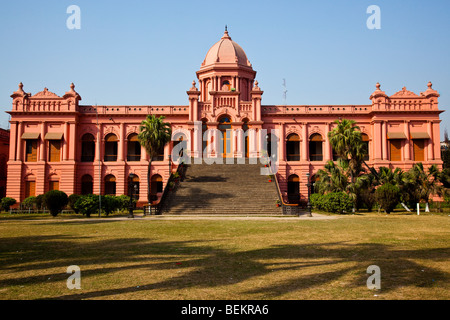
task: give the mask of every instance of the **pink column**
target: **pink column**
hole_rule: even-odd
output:
[[[45,138],[46,130],[46,122],[44,121],[42,122],[41,123],[41,133],[40,142],[39,153],[39,157],[38,161],[46,161],[46,155],[45,150],[46,142],[44,138]]]
[[[99,124],[99,131],[97,134],[96,149],[95,158],[95,162],[101,161],[101,154],[103,135],[103,128],[102,124]]]
[[[387,128],[387,124],[384,120],[381,124],[382,132],[382,158],[383,160],[387,160],[388,159],[387,148],[387,134],[386,130]]]
[[[434,160],[434,155],[433,144],[434,140],[433,133],[433,125],[432,121],[428,121],[427,126],[427,131],[430,137],[430,138],[428,141],[427,149],[427,153],[428,161],[430,161]]]
[[[21,122],[19,122],[18,126],[17,143],[17,159],[18,161],[22,161],[22,148],[23,140],[22,142],[23,127],[23,123]]]
[[[301,152],[301,161],[308,161],[308,141],[309,143],[308,134],[307,125],[306,123],[302,123],[302,140],[301,145],[302,149]]]
[[[75,122],[71,122],[70,124],[69,122],[69,139],[70,143],[68,153],[68,159],[72,161],[75,161],[76,151],[77,142],[76,139],[76,124]]]
[[[327,161],[332,160],[330,151],[331,149],[331,145],[328,136],[328,134],[330,130],[330,125],[331,124],[327,123],[325,124],[324,141],[325,139],[324,147],[325,145],[324,160]]]
[[[410,137],[409,122],[407,119],[404,124],[405,126],[405,131],[404,131],[407,138],[405,142],[405,160],[410,160],[411,158],[411,152]]]
[[[441,159],[440,134],[440,124],[441,120],[432,120],[433,124],[432,128],[433,132],[433,138],[434,144],[433,142],[434,150],[434,160],[436,160]]]
[[[373,126],[374,126],[373,144],[374,146],[374,160],[381,160],[382,158],[382,140],[381,127],[381,123],[377,121],[378,122],[374,122]]]
[[[125,130],[124,123],[120,123],[120,134],[118,144],[118,161],[120,162],[124,161],[124,149],[125,133],[124,128]]]
[[[69,149],[71,146],[69,147],[69,124],[67,121],[64,126],[64,130],[63,151],[63,161],[67,161],[68,159]]]
[[[16,159],[16,145],[18,138],[17,140],[18,135],[17,128],[18,125],[16,121],[11,121],[10,136],[10,143],[9,160],[11,161],[15,161]]]
[[[280,151],[278,157],[279,155],[279,161],[285,161],[286,159],[286,146],[285,127],[284,123],[280,123],[279,126],[280,135],[279,140],[279,149]]]

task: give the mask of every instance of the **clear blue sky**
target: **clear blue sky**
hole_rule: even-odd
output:
[[[283,104],[282,80],[287,79],[287,104],[370,104],[369,96],[374,91],[376,82],[380,82],[383,90],[390,96],[405,86],[418,94],[426,90],[428,81],[433,81],[433,88],[441,93],[440,110],[450,110],[450,1],[375,0],[259,1],[200,1],[88,0],[1,1],[0,20],[0,127],[8,127],[9,115],[3,112],[11,109],[11,93],[17,89],[18,82],[23,82],[25,91],[35,94],[45,87],[59,95],[69,90],[70,83],[74,82],[84,104],[119,105],[188,105],[187,92],[209,48],[221,38],[226,23],[232,39],[242,46],[257,73],[257,80],[264,91],[263,104]],[[81,30],[70,30],[66,27],[67,9],[71,5],[78,5],[81,10]],[[381,9],[381,30],[370,30],[365,26],[369,16],[366,12],[368,5],[378,5]],[[441,136],[446,125],[450,131],[450,111],[441,114]]]

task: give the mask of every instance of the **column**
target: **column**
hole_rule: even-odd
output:
[[[410,138],[409,121],[407,120],[406,119],[404,123],[405,129],[404,131],[407,138],[405,142],[405,160],[407,161],[411,160],[411,149]]]
[[[433,161],[434,159],[434,154],[433,145],[434,141],[433,136],[433,123],[432,121],[428,121],[427,126],[427,132],[430,137],[429,141],[428,139],[427,150],[427,155],[428,161]]]
[[[63,152],[63,161],[67,161],[68,160],[69,142],[69,124],[67,121],[64,125],[64,129]]]
[[[118,145],[118,160],[119,162],[123,162],[124,160],[124,151],[125,133],[125,129],[123,121],[120,125],[119,133],[120,133]]]
[[[309,144],[307,125],[306,123],[302,123],[302,132],[301,151],[301,161],[308,161],[308,142]]]
[[[22,161],[22,147],[23,143],[22,139],[23,129],[23,123],[21,122],[20,121],[18,125],[17,142],[17,155],[16,160],[21,161]]]
[[[76,153],[77,140],[76,139],[76,124],[75,122],[71,122],[70,124],[69,122],[69,127],[70,133],[69,138],[70,144],[68,152],[68,159],[72,161],[75,161]]]
[[[279,140],[279,157],[279,161],[286,161],[286,146],[285,127],[284,123],[280,123],[279,126],[280,135]]]
[[[45,150],[46,142],[44,138],[45,138],[46,130],[46,122],[44,121],[42,122],[41,123],[41,127],[40,142],[39,153],[39,157],[38,161],[46,161],[46,155]]]
[[[97,134],[96,149],[95,158],[95,162],[102,161],[101,156],[101,150],[103,142],[103,131],[102,124],[99,124],[98,130],[100,131]]]
[[[381,160],[382,158],[382,142],[381,127],[381,123],[377,121],[373,123],[374,129],[373,141],[374,147],[374,160]]]
[[[11,121],[10,136],[10,143],[9,160],[11,161],[15,161],[16,159],[16,150],[18,138],[17,123],[16,121]]]
[[[388,159],[387,152],[387,134],[386,129],[387,125],[386,121],[382,121],[381,125],[382,135],[382,160],[386,160]]]
[[[324,138],[325,142],[324,144],[325,148],[324,153],[324,160],[327,161],[332,160],[331,153],[331,145],[328,136],[328,134],[330,130],[330,124],[328,123],[325,124]]]

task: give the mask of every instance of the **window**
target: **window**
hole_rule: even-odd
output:
[[[93,162],[95,157],[95,139],[93,135],[88,133],[84,135],[83,135],[82,139],[81,152],[81,162]]]
[[[286,145],[287,161],[300,161],[300,137],[296,134],[290,134],[287,139]]]
[[[153,157],[152,161],[164,161],[164,146],[160,146],[162,147],[158,150],[157,155],[158,156]]]
[[[151,201],[156,201],[158,198],[157,194],[163,192],[163,181],[161,176],[157,174],[155,175],[153,175],[151,179]]]
[[[87,174],[83,176],[81,180],[81,193],[82,195],[93,194],[93,179],[91,175]]]
[[[105,183],[105,195],[110,195],[115,196],[116,194],[116,180],[115,176],[111,175],[107,175],[104,179]]]
[[[203,154],[207,154],[207,150],[208,142],[207,137],[205,137],[205,132],[208,130],[207,121],[206,119],[202,119],[202,148]]]
[[[369,152],[369,138],[367,134],[361,134],[362,142],[365,146],[365,150],[366,154],[364,158],[365,161],[369,161],[370,157]]]
[[[53,181],[49,181],[49,191],[55,190],[59,190],[59,181],[54,180],[56,181],[51,180]]]
[[[321,135],[316,133],[316,134],[311,135],[309,143],[310,161],[321,161],[323,160],[323,156],[322,145],[323,140]]]
[[[391,139],[390,142],[390,160],[393,161],[401,161],[402,159],[401,149],[402,145],[402,140],[400,139]]]
[[[187,142],[184,134],[176,134],[174,138],[176,141],[173,142],[172,156],[172,160],[174,161],[178,161],[183,158],[184,154],[184,152],[187,146]]]
[[[138,134],[134,133],[129,135],[128,139],[127,150],[127,161],[140,161],[141,159],[141,146],[138,139]]]
[[[37,160],[37,140],[26,140],[26,157],[25,161],[28,162],[36,162]]]
[[[414,161],[420,161],[418,162],[425,161],[424,150],[425,140],[421,139],[415,139],[414,138],[413,143]]]
[[[128,196],[134,196],[132,197],[136,200],[139,200],[140,186],[140,180],[138,176],[134,174],[132,179],[128,178]]]
[[[36,187],[36,183],[35,181],[31,181],[27,180],[25,183],[25,199],[31,196],[36,196],[35,187]]]
[[[107,162],[112,162],[117,161],[118,149],[118,140],[116,135],[112,134],[108,134],[105,139],[105,150],[104,161]]]
[[[49,162],[60,162],[61,146],[61,141],[59,140],[49,140]]]
[[[300,187],[299,178],[296,174],[289,176],[288,181],[288,199],[289,203],[298,203],[300,199]]]

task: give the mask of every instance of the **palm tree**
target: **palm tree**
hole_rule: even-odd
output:
[[[445,188],[443,186],[440,181],[441,173],[436,165],[430,166],[426,172],[422,163],[416,163],[406,174],[404,179],[405,183],[415,186],[415,190],[418,200],[423,200],[426,204],[426,212],[429,212],[429,200],[431,196],[435,195],[439,196],[443,196],[445,192]]]
[[[315,184],[315,191],[321,194],[324,194],[330,192],[346,192],[349,184],[348,167],[348,163],[340,159],[339,159],[337,164],[332,161],[330,161],[325,165],[323,169],[318,170],[316,174],[317,180]]]
[[[172,132],[170,124],[163,121],[165,118],[164,116],[158,117],[153,116],[155,115],[148,115],[146,119],[142,122],[140,128],[140,132],[138,135],[138,139],[140,143],[145,149],[150,158],[148,166],[148,174],[147,178],[148,188],[148,199],[149,205],[151,202],[151,166],[153,158],[157,156],[161,149],[171,140]]]
[[[366,156],[368,151],[365,144],[362,141],[360,129],[354,120],[342,119],[344,120],[335,120],[337,127],[328,133],[328,137],[331,145],[340,158],[348,162],[351,181],[351,183],[355,183],[355,179],[362,172],[362,165],[364,161],[364,157]]]

